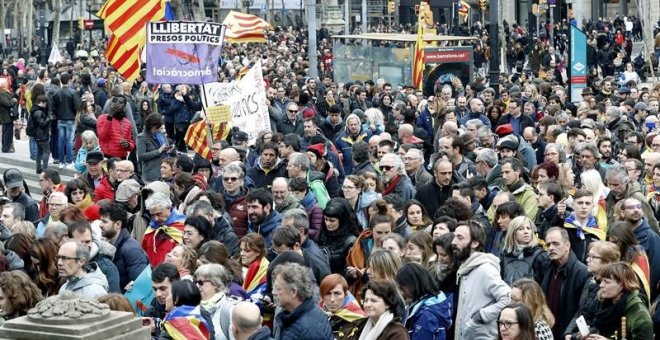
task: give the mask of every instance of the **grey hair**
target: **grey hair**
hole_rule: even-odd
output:
[[[279,265],[274,269],[272,277],[274,278],[280,277],[285,282],[288,289],[291,290],[295,290],[296,297],[301,301],[305,301],[312,298],[313,294],[313,288],[315,285],[311,279],[307,268],[296,263],[286,263]]]
[[[575,155],[578,156],[581,152],[586,150],[590,152],[595,159],[599,159],[600,158],[600,154],[595,144],[588,142],[581,142],[583,143],[578,143],[576,146],[576,150]]]
[[[302,170],[306,171],[310,169],[310,164],[309,160],[305,154],[298,152],[294,152],[296,153],[292,153],[289,157],[289,163],[292,165],[298,165],[301,169]]]
[[[380,109],[376,108],[369,108],[364,113],[368,123],[376,125],[380,125],[384,124],[384,118],[383,114]]]
[[[57,221],[55,222],[49,223],[46,227],[44,234],[49,230],[52,230],[53,236],[58,239],[61,239],[63,236],[68,235],[68,226],[62,222],[61,221]]]
[[[76,245],[76,249],[75,254],[76,258],[85,260],[85,262],[89,261],[90,253],[89,248],[82,243],[78,241],[74,240],[69,240],[64,243],[65,244],[72,243]]]
[[[160,192],[156,192],[148,198],[145,202],[145,207],[147,210],[158,209],[170,209],[173,205],[173,203],[168,195]]]
[[[394,167],[398,168],[398,174],[403,176],[406,172],[405,171],[405,166],[402,161],[399,155],[393,153],[389,153],[384,155],[383,154],[383,159],[385,159],[385,157],[392,158],[394,161]]]
[[[479,139],[483,137],[491,137],[492,135],[492,131],[488,128],[485,126],[481,126],[483,127],[478,128],[477,132],[477,136]]]
[[[3,209],[6,208],[12,208],[12,215],[15,220],[19,220],[20,221],[25,220],[25,209],[23,205],[19,203],[9,203],[5,205],[4,205]]]
[[[467,121],[465,125],[467,127],[468,125],[472,125],[472,124],[476,125],[476,128],[479,129],[485,126],[483,122],[479,119],[471,119]]]
[[[68,204],[68,197],[62,192],[54,192],[49,196],[48,201],[53,198],[60,198],[63,202],[64,204]]]
[[[485,148],[480,150],[477,152],[476,161],[474,162],[485,161],[488,166],[492,168],[496,166],[498,163],[498,159],[497,154],[493,149],[487,148]]]
[[[620,109],[616,106],[608,106],[606,110],[606,115],[608,115],[614,117],[615,119],[621,117],[622,114]]]
[[[423,152],[419,149],[415,148],[411,148],[407,151],[413,153],[415,156],[416,157],[423,160],[424,156]]]
[[[293,225],[296,229],[303,228],[305,231],[305,235],[309,229],[309,219],[306,211],[300,208],[294,208],[286,211],[282,213],[282,221],[288,218],[293,219]]]
[[[227,292],[227,287],[230,280],[230,276],[227,269],[223,265],[214,263],[205,264],[198,267],[194,273],[195,278],[199,280],[201,278],[208,280],[216,287],[219,292]]]
[[[201,216],[205,217],[209,215],[215,216],[215,210],[212,206],[211,203],[205,200],[198,200],[187,207],[185,212],[186,216]]]
[[[97,135],[91,130],[86,130],[81,134],[81,138],[83,142],[95,142],[98,147],[98,145],[99,141]]]
[[[568,119],[568,115],[565,111],[561,110],[555,114],[555,118],[558,120],[561,119]]]
[[[627,183],[628,177],[628,175],[626,169],[620,164],[615,164],[608,168],[606,172],[606,180],[612,178],[616,178],[621,180],[625,183]]]
[[[241,179],[245,174],[242,167],[238,164],[234,162],[230,162],[232,163],[226,164],[223,168],[223,174],[233,173],[237,173]]]

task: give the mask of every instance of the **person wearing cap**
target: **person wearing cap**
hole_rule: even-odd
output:
[[[132,214],[136,213],[141,209],[140,202],[141,204],[140,198],[141,186],[136,180],[132,179],[126,179],[119,184],[115,194],[115,201],[122,204],[125,210]]]
[[[649,113],[647,105],[645,102],[640,101],[634,105],[633,110],[633,115],[631,121],[635,126],[637,131],[641,131],[647,117]]]
[[[25,192],[23,190],[24,186],[24,182],[22,174],[17,168],[8,168],[3,174],[3,180],[5,185],[6,191],[5,195],[14,203],[19,203],[25,208],[25,220],[37,224],[40,218],[38,205],[36,201]]]

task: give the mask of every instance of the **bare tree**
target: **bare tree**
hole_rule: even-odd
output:
[[[53,14],[52,30],[52,34],[51,47],[59,47],[60,31],[61,18],[62,4],[62,0],[52,0],[53,4],[52,10]]]
[[[26,5],[26,21],[27,25],[26,26],[27,30],[26,33],[27,39],[26,43],[28,48],[28,51],[31,52],[33,40],[33,30],[35,22],[33,13],[34,11],[34,5],[33,0],[27,0]],[[28,55],[29,57],[29,52]]]
[[[645,45],[645,60],[650,61],[650,55],[654,50],[655,45],[653,32],[654,20],[652,16],[653,12],[651,6],[652,0],[637,0],[637,7],[640,19],[642,30],[642,39]],[[657,5],[657,0],[652,1]]]
[[[0,0],[0,31],[3,35],[4,37],[4,32],[6,24],[6,7],[5,0]],[[2,38],[4,39],[0,39],[1,41],[2,51],[1,51],[3,55],[6,48],[6,39]]]

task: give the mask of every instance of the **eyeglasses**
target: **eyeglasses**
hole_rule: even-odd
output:
[[[625,209],[631,209],[629,210],[636,209],[642,209],[642,205],[640,204],[636,204],[632,205],[627,205],[626,204]]]
[[[590,254],[588,254],[587,257],[587,259],[592,259],[590,260],[597,259],[602,259],[602,257]]]
[[[239,180],[241,178],[237,177],[224,177],[222,178],[224,182],[234,182]]]
[[[49,202],[48,205],[48,206],[55,207],[62,207],[66,205],[67,204],[57,203],[53,203]]]
[[[299,111],[297,110],[289,110],[287,109],[288,112],[292,113],[296,113]]]
[[[56,257],[56,261],[77,260],[81,259],[80,258],[74,257],[70,257],[61,255],[57,255]]]
[[[508,321],[497,321],[498,327],[505,327],[503,328],[507,330],[510,329],[514,324],[518,324],[518,322]]]
[[[193,282],[198,286],[202,286],[207,282],[212,282],[208,280],[197,280]]]
[[[383,165],[382,164],[379,168],[381,172],[385,172],[390,171],[393,167],[394,166]]]
[[[357,188],[354,186],[344,186],[346,185],[342,186],[342,189],[345,190],[352,190]]]

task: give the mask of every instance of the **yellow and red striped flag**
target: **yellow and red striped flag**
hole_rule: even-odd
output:
[[[224,140],[228,137],[229,132],[231,129],[231,127],[229,127],[227,122],[222,122],[224,123],[217,123],[211,124],[212,135],[213,137],[213,141]]]
[[[200,120],[200,121],[193,123],[189,126],[187,131],[184,137],[186,144],[190,147],[197,153],[204,158],[210,161],[212,156],[211,155],[211,149],[208,142],[208,126],[205,120]]]
[[[230,11],[221,24],[228,26],[225,35],[225,41],[229,43],[234,43],[255,42],[262,43],[266,41],[264,30],[267,29],[272,29],[272,26],[267,22],[255,15],[244,14],[234,11]]]
[[[413,62],[412,77],[412,84],[415,88],[422,89],[423,80],[424,62],[424,44],[422,39],[423,23],[419,22],[418,27],[417,40],[415,46],[415,50]]]
[[[110,40],[104,54],[107,59],[122,76],[130,81],[134,79],[139,75],[140,69],[140,56],[137,47],[130,49],[126,49],[124,45],[119,40],[114,34],[110,39]]]
[[[458,10],[459,16],[462,16],[465,23],[466,22],[467,22],[469,11],[471,7],[466,1],[460,1],[458,4]]]

